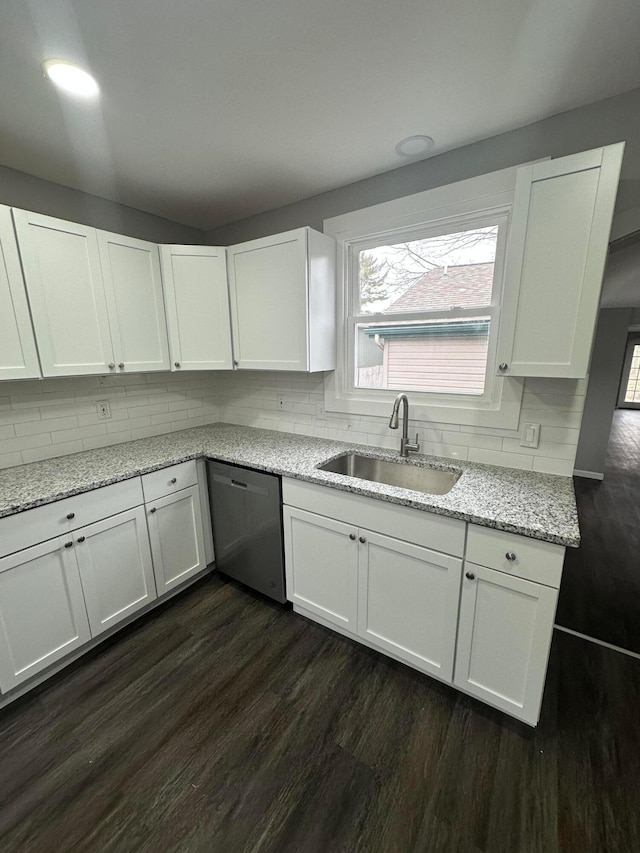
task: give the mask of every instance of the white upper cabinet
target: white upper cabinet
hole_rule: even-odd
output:
[[[167,315],[172,369],[201,370],[232,369],[231,333],[225,248],[216,247],[165,245],[160,247]]]
[[[40,369],[17,247],[12,224],[10,208],[0,205],[0,379],[36,378],[40,376]]]
[[[335,240],[308,227],[232,246],[227,251],[235,366],[248,369],[309,371],[331,370],[335,368]]]
[[[117,371],[142,372],[169,369],[169,352],[158,246],[152,243],[102,231],[97,232],[114,355]]]
[[[505,274],[505,290],[498,348],[498,371],[501,375],[582,378],[587,374],[623,152],[624,142],[611,146],[524,167],[518,170]]]
[[[114,360],[97,238],[95,229],[26,211],[13,209],[13,214],[38,346],[43,376],[95,374],[108,372]]]

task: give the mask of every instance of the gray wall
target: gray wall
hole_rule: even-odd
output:
[[[619,384],[624,359],[628,328],[631,322],[632,312],[631,308],[604,308],[600,310],[593,351],[582,424],[575,465],[576,470],[604,474],[604,464],[614,411],[616,406]]]
[[[200,231],[151,214],[35,177],[0,165],[0,203],[56,217],[154,242],[201,243],[204,234]]]
[[[323,194],[206,232],[205,243],[225,245],[308,225],[321,231],[324,219],[431,188],[547,156],[557,157],[621,141],[627,141],[618,198],[617,210],[623,235],[640,228],[640,89],[561,114],[520,129],[499,135]]]

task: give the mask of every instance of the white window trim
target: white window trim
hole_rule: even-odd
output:
[[[351,244],[395,231],[405,232],[414,228],[426,229],[430,226],[473,222],[474,218],[503,218],[509,215],[513,199],[517,167],[508,169],[419,193],[325,220],[323,230],[337,240],[337,368],[325,376],[325,410],[352,415],[388,415],[391,402],[397,394],[396,390],[349,389],[349,371],[352,365],[348,344],[349,295],[347,291],[347,267]],[[511,429],[518,427],[523,385],[523,380],[496,375],[496,345],[499,329],[493,329],[488,357],[487,384],[491,386],[483,397],[438,395],[407,391],[412,407],[412,418],[419,421]],[[502,286],[504,275],[504,252],[498,252],[496,258],[496,276]],[[508,242],[508,227],[501,229],[504,238]]]

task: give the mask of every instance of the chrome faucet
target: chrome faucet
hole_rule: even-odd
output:
[[[409,451],[419,452],[420,448],[418,440],[418,435],[416,433],[415,442],[411,443],[408,438],[409,403],[406,394],[400,393],[395,399],[389,425],[391,429],[398,429],[398,413],[400,405],[404,404],[403,423],[403,430],[400,445],[400,457],[407,458]]]

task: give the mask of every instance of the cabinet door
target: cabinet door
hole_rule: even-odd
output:
[[[72,652],[90,639],[89,625],[72,541],[70,537],[53,539],[0,559],[0,688],[6,692]]]
[[[234,357],[238,367],[251,369],[307,371],[308,367],[308,344],[307,321],[308,312],[307,251],[306,229],[300,229],[271,237],[233,246],[228,249],[229,280],[233,336]]]
[[[158,245],[102,231],[97,231],[116,366],[119,371],[137,372],[169,369],[169,354]]]
[[[167,314],[172,369],[203,370],[232,369],[231,330],[225,248],[166,245],[160,247]]]
[[[350,525],[304,511],[285,506],[283,510],[287,591],[287,598],[305,611],[354,634],[357,630],[357,569],[358,553],[357,530]]]
[[[448,682],[452,682],[462,560],[372,532],[360,530],[359,537],[358,634],[365,639],[394,654],[416,667]]]
[[[75,532],[76,552],[92,637],[98,635],[142,608],[157,597],[154,580],[144,508],[140,506],[102,520]]]
[[[51,376],[108,373],[113,362],[113,353],[101,266],[95,229],[25,211],[13,209],[13,214],[41,363],[43,376]]]
[[[620,144],[525,167],[518,169],[505,275],[505,291],[498,350],[498,363],[508,366],[500,371],[503,375],[583,378],[587,375],[624,145]]]
[[[0,379],[36,378],[40,376],[40,370],[21,267],[9,207],[0,206]]]
[[[206,567],[205,546],[202,523],[202,517],[198,486],[191,487],[155,500],[146,506],[156,583],[159,595],[179,585]]]
[[[538,721],[553,627],[558,590],[466,562],[463,580],[454,684],[469,693],[533,725]]]

